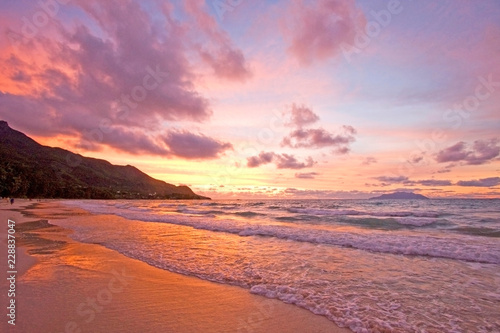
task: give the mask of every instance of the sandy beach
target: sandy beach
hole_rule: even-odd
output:
[[[15,205],[7,205],[4,201],[0,206],[0,218],[4,226],[1,231],[1,270],[7,275],[7,219],[16,221],[16,309],[15,326],[8,324],[9,317],[2,315],[1,332],[217,332],[351,332],[340,328],[324,317],[315,315],[301,308],[278,301],[251,294],[245,289],[210,282],[173,273],[150,266],[140,261],[131,259],[97,244],[86,244],[77,242],[68,237],[70,231],[55,225],[59,219],[70,219],[75,217],[92,219],[96,216],[82,210],[62,206],[54,201],[39,202],[16,200]],[[9,301],[7,280],[3,277],[0,292],[4,311]]]

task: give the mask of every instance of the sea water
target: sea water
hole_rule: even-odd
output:
[[[500,200],[351,200],[173,201],[65,201],[70,205],[110,216],[106,223],[98,223],[90,218],[65,225],[75,231],[73,237],[80,241],[99,244],[162,269],[220,283],[240,286],[252,293],[294,304],[357,332],[500,332]]]

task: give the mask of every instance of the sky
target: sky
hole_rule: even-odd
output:
[[[433,197],[500,198],[500,1],[445,0],[441,1],[353,0],[135,0],[0,0],[0,119],[45,145],[61,147],[86,156],[102,158],[119,165],[133,165],[152,176],[176,185],[185,184],[200,194],[216,198],[364,198],[395,191],[410,191]]]

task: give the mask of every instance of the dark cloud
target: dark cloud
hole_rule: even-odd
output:
[[[472,187],[492,187],[500,184],[500,177],[488,177],[490,178],[476,179],[478,180],[461,181],[457,182],[457,185],[461,186]]]
[[[310,172],[306,173],[295,173],[295,178],[304,179],[314,179],[315,177],[315,176],[319,175],[318,173],[314,172]]]
[[[221,142],[209,137],[199,134],[195,134],[185,131],[171,131],[164,137],[164,141],[168,148],[169,153],[176,156],[187,159],[208,159],[215,158],[227,150],[234,147],[229,143]]]
[[[251,168],[258,167],[265,164],[274,163],[278,169],[301,169],[311,167],[316,163],[311,157],[306,158],[305,162],[299,162],[296,157],[292,155],[283,153],[284,154],[278,154],[271,152],[261,152],[258,156],[254,156],[247,158],[247,166]]]
[[[498,146],[498,139],[495,138],[490,140],[478,140],[473,143],[470,150],[465,142],[459,142],[454,145],[444,149],[437,153],[436,157],[436,161],[440,163],[453,162],[458,162],[462,161],[472,165],[477,165],[484,164],[494,159],[500,155],[500,146]]]

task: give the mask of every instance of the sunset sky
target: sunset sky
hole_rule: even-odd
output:
[[[402,189],[434,197],[500,197],[500,2],[496,0],[403,1],[335,0],[177,0],[166,1],[92,0],[1,0],[0,5],[0,119],[39,142],[122,165],[131,164],[154,177],[175,184],[188,184],[195,192],[215,198],[300,197],[315,198],[362,198]]]

